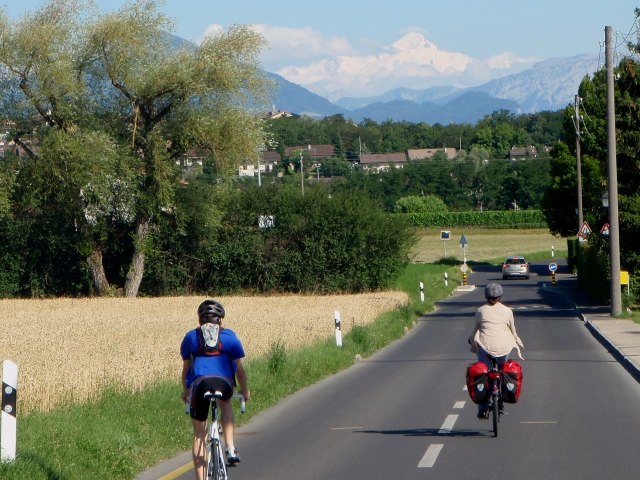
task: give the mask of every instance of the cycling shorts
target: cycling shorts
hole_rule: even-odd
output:
[[[230,382],[226,378],[218,376],[203,376],[196,379],[191,386],[191,393],[190,414],[191,418],[201,421],[205,421],[208,416],[210,400],[204,398],[205,393],[219,391],[222,393],[222,400],[229,400],[233,394],[233,387]]]

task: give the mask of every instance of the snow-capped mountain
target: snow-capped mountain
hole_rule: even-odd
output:
[[[441,48],[418,33],[410,32],[389,46],[383,48],[380,53],[372,55],[341,55],[314,62],[307,66],[300,67],[288,66],[276,72],[287,80],[303,86],[309,90],[333,101],[345,96],[347,91],[352,95],[362,96],[402,86],[415,89],[444,84],[452,84],[462,88],[480,84],[492,79],[530,67],[538,58],[520,58],[509,52],[491,57],[482,61],[457,52],[451,52]]]
[[[593,74],[599,67],[599,57],[593,53],[566,58],[553,58],[534,64],[532,68],[519,73],[492,80],[481,85],[467,88],[445,87],[433,87],[423,90],[399,88],[388,91],[381,95],[361,98],[344,97],[334,103],[339,106],[348,110],[355,110],[379,102],[383,103],[398,100],[411,100],[417,103],[430,102],[443,105],[469,91],[485,92],[495,98],[515,101],[519,104],[522,114],[545,110],[557,110],[571,103],[584,76]]]

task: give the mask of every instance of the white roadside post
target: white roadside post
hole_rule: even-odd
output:
[[[554,258],[554,246],[551,246],[551,257]]]
[[[420,282],[420,294],[421,302],[424,302],[424,287],[423,282]]]
[[[18,366],[10,360],[3,361],[2,392],[2,406],[0,430],[0,461],[3,463],[15,461],[16,456],[16,434],[17,430],[16,421],[16,406],[18,371]]]
[[[336,340],[336,344],[338,347],[342,347],[341,323],[340,313],[339,311],[334,311],[335,330]]]
[[[446,272],[445,271],[444,276],[445,286],[448,286],[448,273]]]

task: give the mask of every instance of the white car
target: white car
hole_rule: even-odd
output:
[[[511,277],[523,277],[529,280],[530,276],[530,270],[529,265],[526,261],[524,257],[513,256],[515,257],[507,257],[505,261],[502,266],[503,281]]]

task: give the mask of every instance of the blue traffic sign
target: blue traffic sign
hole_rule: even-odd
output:
[[[555,272],[556,271],[558,267],[556,263],[550,263],[549,265],[549,269],[551,272]]]

